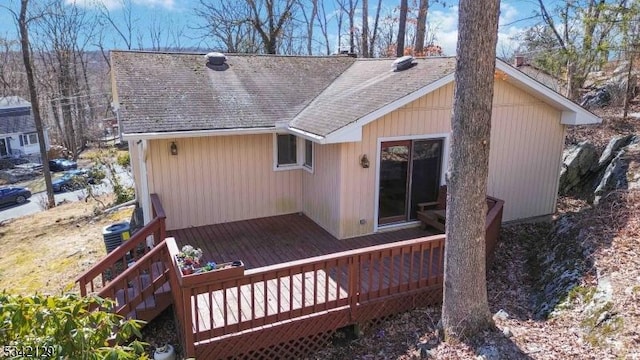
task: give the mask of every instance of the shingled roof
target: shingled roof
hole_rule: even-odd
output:
[[[136,133],[267,127],[275,127],[277,123],[290,121],[356,60],[349,57],[313,57],[246,55],[227,55],[227,67],[218,70],[207,67],[204,54],[159,53],[112,51],[111,56],[120,110],[120,119],[123,132],[127,134]]]
[[[395,59],[361,59],[357,61],[324,91],[290,123],[291,127],[321,136],[325,136],[375,111],[424,87],[454,72],[455,68],[455,57],[439,57],[414,60],[414,66],[408,69],[400,71],[395,71],[392,66]]]
[[[31,111],[31,105],[28,101],[16,96],[9,96],[7,97],[0,97],[0,134],[25,133],[35,132],[36,130],[35,123]]]
[[[226,66],[217,68],[208,66],[204,54],[161,53],[114,51],[111,56],[122,131],[127,136],[155,136],[159,133],[172,133],[205,130],[247,129],[251,130],[281,128],[323,142],[357,141],[359,137],[357,130],[367,123],[454,80],[455,57],[435,57],[413,60],[413,66],[401,71],[393,70],[393,59],[356,59],[344,56],[313,57],[309,56],[242,55],[227,55]],[[511,84],[523,88],[562,111],[561,124],[575,125],[601,122],[599,118],[502,61],[496,60],[496,71],[504,73]]]

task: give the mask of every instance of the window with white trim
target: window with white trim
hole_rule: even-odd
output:
[[[287,134],[277,134],[277,167],[282,167],[293,166],[298,165],[297,148],[297,138],[295,135]]]
[[[303,165],[307,168],[312,170],[313,168],[313,142],[309,140],[305,139],[304,148],[305,153],[304,156],[304,161]]]
[[[27,134],[22,134],[21,137],[21,145],[24,146],[38,144],[38,138],[37,133],[31,133]]]
[[[310,172],[313,172],[314,153],[313,155],[314,147],[313,142],[291,134],[274,134],[274,170],[283,170],[304,169]]]

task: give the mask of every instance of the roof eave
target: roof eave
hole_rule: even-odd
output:
[[[508,64],[498,58],[496,61],[496,69],[505,73],[511,81],[521,84],[531,89],[551,105],[562,111],[561,124],[566,125],[577,125],[598,124],[602,122],[602,119],[574,102],[561,95]]]
[[[257,127],[253,128],[240,128],[222,129],[200,130],[180,131],[158,132],[134,133],[123,133],[122,136],[123,140],[152,140],[165,139],[188,138],[195,137],[218,136],[245,135],[249,135],[275,133],[278,129],[275,127]]]
[[[361,141],[362,137],[362,128],[366,125],[392,112],[397,109],[414,101],[454,81],[454,73],[452,72],[439,79],[413,92],[390,103],[364,116],[349,124],[326,135],[323,142],[327,144],[334,143],[354,142]]]

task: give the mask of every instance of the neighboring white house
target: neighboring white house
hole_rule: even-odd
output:
[[[7,157],[21,157],[33,155],[39,155],[39,140],[36,129],[35,122],[32,115],[31,103],[17,96],[9,96],[7,97],[0,97],[0,158]],[[47,132],[45,128],[44,133],[46,148],[50,146]]]

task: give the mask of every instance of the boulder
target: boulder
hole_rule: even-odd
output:
[[[630,143],[617,151],[614,157],[608,164],[600,177],[594,192],[595,198],[595,202],[598,203],[601,197],[608,192],[617,189],[629,189],[640,188],[640,171],[637,166],[630,167],[630,162],[640,163],[640,140],[637,136],[630,139]]]
[[[477,351],[478,354],[477,359],[480,360],[499,360],[501,357],[497,347],[496,346],[488,345],[484,345],[486,346],[481,346]]]
[[[593,144],[585,141],[566,150],[563,154],[562,168],[560,174],[559,187],[561,193],[566,193],[584,182],[589,174],[598,169],[598,154]]]
[[[624,136],[617,136],[611,139],[601,155],[598,161],[598,167],[601,168],[608,165],[615,156],[617,151],[621,148],[629,144],[632,138],[631,134]]]

